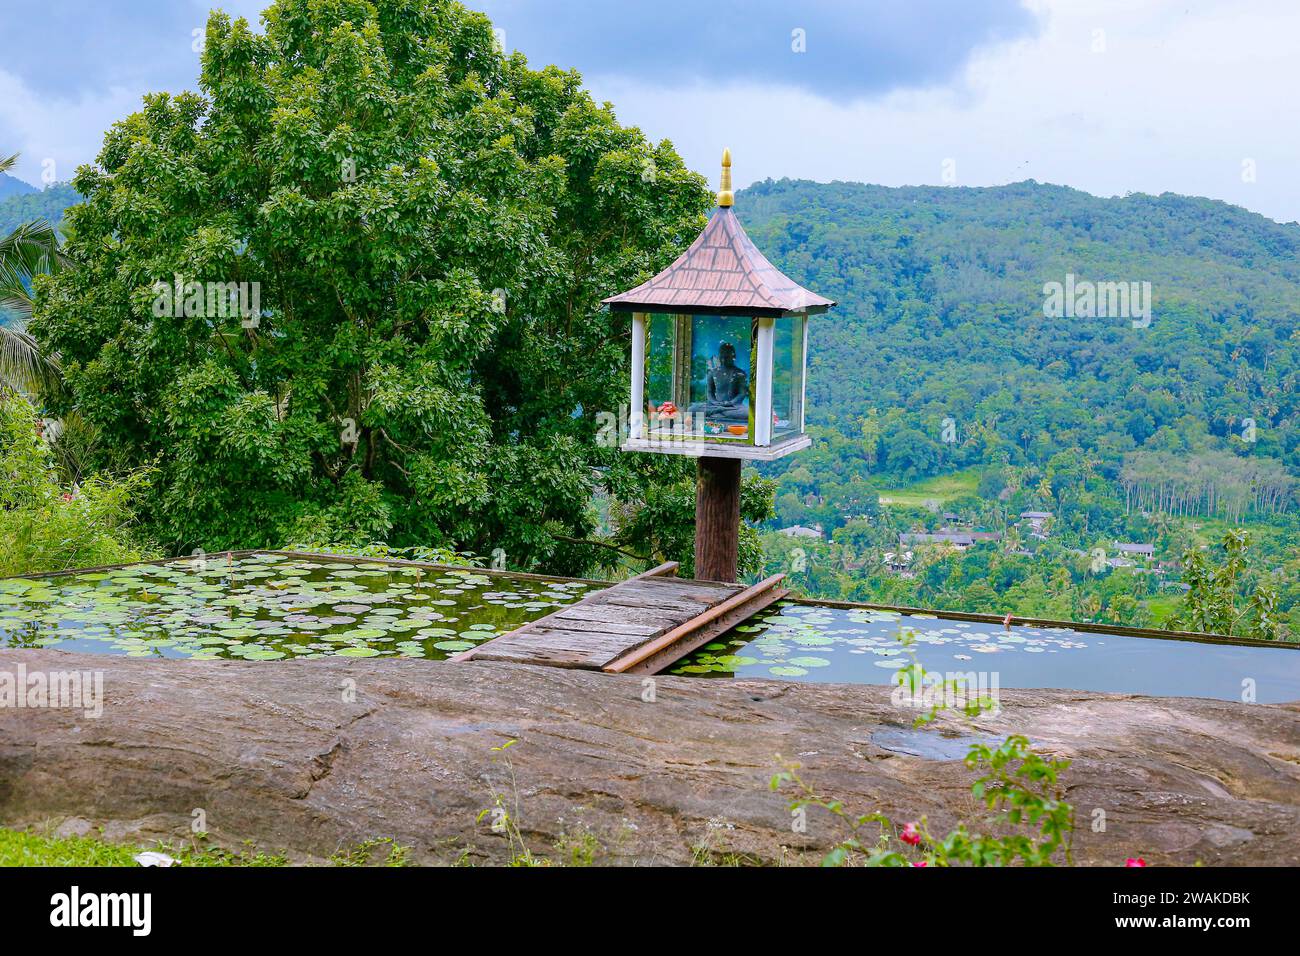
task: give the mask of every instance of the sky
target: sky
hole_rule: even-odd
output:
[[[894,185],[997,185],[1031,178],[1106,195],[1172,192],[1222,199],[1284,222],[1300,218],[1300,0],[708,0],[467,0],[493,17],[505,48],[522,51],[536,67],[552,62],[579,69],[596,99],[612,101],[622,122],[639,126],[652,140],[670,139],[692,167],[716,181],[720,150],[731,147],[737,188],[765,177],[857,181]],[[22,151],[17,176],[34,184],[69,178],[78,164],[93,160],[107,126],[138,108],[145,91],[195,89],[199,63],[194,40],[213,5],[255,21],[266,0],[47,0],[38,8],[5,0],[0,7],[0,154]]]

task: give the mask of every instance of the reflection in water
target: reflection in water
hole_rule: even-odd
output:
[[[889,684],[911,661],[899,639],[901,628],[914,632],[917,658],[933,674],[991,675],[993,687],[1056,688],[1166,696],[1195,696],[1266,703],[1300,700],[1300,649],[1224,645],[1079,632],[1067,629],[952,621],[930,616],[864,609],[841,609],[786,601],[735,628],[668,669],[668,673],[708,677],[778,677],[802,681]]]

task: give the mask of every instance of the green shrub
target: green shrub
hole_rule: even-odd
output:
[[[29,401],[12,394],[0,401],[0,576],[131,562],[153,556],[133,532],[135,513],[133,505],[149,481],[148,470],[139,470],[119,480],[96,475],[85,478],[79,485],[66,486],[61,484],[52,445],[38,433],[38,416]]]

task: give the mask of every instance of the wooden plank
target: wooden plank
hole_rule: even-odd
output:
[[[753,586],[733,595],[704,614],[680,625],[662,636],[623,655],[605,666],[605,671],[613,673],[623,673],[655,654],[672,648],[674,644],[681,641],[697,631],[736,610],[757,604],[760,597],[773,591],[785,575],[774,575]],[[771,598],[762,607],[777,599]]]
[[[736,608],[668,646],[651,654],[621,673],[632,674],[656,674],[668,668],[688,655],[774,603],[788,596],[790,592],[782,588],[776,588]]]
[[[639,581],[612,589],[616,595],[636,594],[650,597],[655,596],[667,600],[691,600],[714,604],[720,599],[730,594],[739,592],[742,588],[710,587],[695,587],[667,581],[661,584],[648,581]]]
[[[639,574],[627,580],[632,581],[655,577],[675,577],[677,571],[679,567],[679,562],[673,561],[668,561]]]
[[[712,605],[708,603],[696,602],[661,602],[653,604],[634,598],[620,599],[604,603],[626,608],[654,610],[662,614],[684,614],[688,616],[694,616],[704,612]]]
[[[571,632],[585,632],[624,635],[631,637],[644,637],[653,636],[663,631],[664,627],[613,620],[599,620],[595,621],[572,618],[561,618],[552,615],[548,620],[551,629],[561,629]],[[529,633],[539,633],[542,629],[536,628]]]
[[[677,579],[674,575],[678,565],[669,562],[603,590],[469,650],[453,656],[451,660],[496,660],[598,670],[662,640],[665,635],[691,629],[693,621],[706,624],[719,618],[713,609],[734,606],[738,596],[749,592],[739,585]]]
[[[590,670],[597,669],[595,665],[583,659],[576,659],[569,655],[556,655],[539,652],[531,654],[522,651],[518,653],[503,653],[493,652],[486,654],[476,659],[488,661],[529,664],[558,667],[568,669],[585,669]]]
[[[620,620],[629,624],[657,625],[666,617],[661,609],[632,605],[618,607]],[[590,606],[583,604],[577,604],[568,609],[569,613],[564,614],[563,621],[588,621],[595,622],[610,620],[610,611],[604,606]]]
[[[738,590],[740,586],[667,577],[652,577],[648,578],[636,578],[613,585],[618,589],[679,591],[684,592],[696,592],[707,595],[726,590]]]
[[[742,588],[734,587],[684,584],[674,580],[646,580],[635,584],[636,593],[641,593],[666,596],[671,600],[693,599],[712,603],[731,594],[739,592]]]

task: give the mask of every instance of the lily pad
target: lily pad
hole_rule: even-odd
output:
[[[803,656],[788,659],[790,664],[806,668],[815,668],[829,666],[831,662],[825,658],[813,656]]]
[[[803,676],[809,672],[804,668],[796,666],[782,665],[784,666],[774,666],[769,668],[769,673],[777,676],[786,677],[792,677]]]
[[[469,649],[476,646],[474,642],[462,640],[447,640],[434,643],[432,646],[440,650],[455,652]]]

